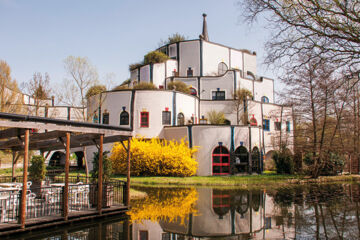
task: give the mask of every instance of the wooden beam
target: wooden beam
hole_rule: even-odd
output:
[[[26,201],[27,183],[28,167],[29,147],[29,129],[26,129],[25,132],[25,137],[24,142],[25,140],[24,152],[23,171],[23,184],[21,194],[20,206],[19,219],[19,225],[20,223],[22,229],[26,228],[25,227],[26,211]]]
[[[101,216],[102,211],[103,185],[103,140],[104,136],[102,135],[100,135],[99,150],[99,160],[98,165],[99,163],[98,178],[98,205],[97,203],[98,212]]]
[[[127,192],[126,206],[129,206],[130,204],[130,184],[131,162],[130,163],[131,155],[130,149],[131,145],[131,137],[128,138],[127,156],[127,181],[126,190]]]
[[[13,128],[7,128],[9,129],[1,130],[0,133],[0,139],[4,139],[11,138],[23,135],[25,134],[25,129]]]
[[[65,169],[65,182],[63,198],[64,198],[63,201],[64,204],[63,209],[63,216],[65,221],[69,220],[68,219],[69,203],[68,205],[69,195],[69,170],[70,148],[70,132],[66,133],[66,150]]]
[[[25,129],[31,128],[29,129],[36,129],[40,131],[46,131],[44,130],[53,131],[75,132],[82,133],[91,133],[98,134],[113,135],[117,135],[132,136],[132,132],[129,128],[129,130],[119,130],[105,129],[100,126],[98,128],[86,127],[79,127],[73,126],[59,125],[50,123],[46,123],[30,122],[31,121],[26,122],[16,121],[18,122],[12,121],[8,121],[0,120],[0,127],[1,127]]]

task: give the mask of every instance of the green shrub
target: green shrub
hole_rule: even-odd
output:
[[[150,52],[144,56],[144,63],[145,65],[150,64],[161,63],[166,61],[166,60],[170,58],[165,54],[161,52],[157,51],[152,51]]]
[[[28,169],[29,169],[29,176],[32,182],[40,182],[45,179],[46,172],[45,159],[43,156],[39,155],[34,155],[31,159],[31,164]]]
[[[276,169],[277,173],[282,174],[293,174],[294,172],[294,167],[293,156],[290,151],[285,148],[279,151],[275,151],[272,156],[273,161],[274,160],[276,167]]]
[[[345,162],[344,157],[336,153],[329,153],[328,158],[320,172],[321,175],[336,175],[341,172],[342,172]]]
[[[144,65],[144,63],[142,62],[137,62],[139,63],[134,63],[129,65],[129,71],[131,71],[135,69]]]
[[[103,153],[103,182],[109,181],[113,172],[112,163],[107,154],[110,152],[106,151],[104,152]],[[99,152],[94,152],[93,159],[93,169],[91,172],[91,174],[92,182],[96,182],[98,178],[99,174]]]
[[[172,82],[171,82],[167,84],[167,88],[170,90],[174,90],[188,94],[190,94],[191,93],[190,86],[189,86],[183,82],[179,81],[174,81]]]
[[[87,92],[86,94],[86,98],[88,98],[95,95],[100,94],[100,93],[105,91],[107,90],[105,86],[103,85],[95,85],[91,87],[90,87]]]
[[[158,88],[154,85],[154,84],[146,82],[141,82],[133,86],[133,89],[138,90],[154,90]]]
[[[223,112],[218,112],[214,110],[213,110],[207,113],[207,115],[208,119],[211,125],[212,124],[225,124],[226,120]]]

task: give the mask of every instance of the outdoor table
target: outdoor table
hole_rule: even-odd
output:
[[[22,186],[22,183],[0,183],[0,187],[7,188],[5,189],[18,186]]]

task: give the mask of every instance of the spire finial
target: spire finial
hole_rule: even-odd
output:
[[[202,35],[201,33],[200,38],[204,40],[209,41],[207,26],[206,18],[207,14],[205,13],[202,14],[203,18],[203,24]]]

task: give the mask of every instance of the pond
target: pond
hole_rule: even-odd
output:
[[[304,186],[280,187],[276,189],[256,189],[252,190],[242,189],[178,187],[178,188],[136,187],[136,190],[146,192],[149,197],[132,201],[132,208],[129,212],[127,217],[115,217],[78,224],[49,231],[35,232],[18,237],[22,239],[102,239],[147,240],[158,239],[162,240],[203,239],[354,239],[360,239],[360,210],[359,206],[360,190],[360,184],[333,184],[331,185],[310,185]]]

